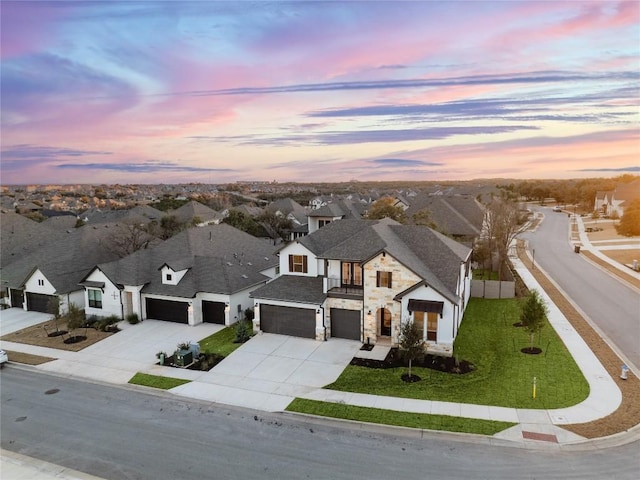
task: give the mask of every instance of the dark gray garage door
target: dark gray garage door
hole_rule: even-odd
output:
[[[21,289],[12,289],[10,290],[11,300],[11,306],[14,307],[22,308],[23,307],[24,295],[24,291]]]
[[[331,336],[337,338],[342,338],[356,340],[361,340],[361,320],[360,322],[361,312],[356,310],[350,310],[333,308],[330,310],[331,322]]]
[[[168,321],[188,324],[188,303],[175,301],[147,298],[146,301],[146,308],[147,318],[152,319]]]
[[[315,310],[311,309],[298,308],[268,305],[262,304],[260,307],[260,327],[263,332],[294,336],[308,338],[315,338]]]
[[[51,295],[47,295],[27,292],[26,296],[27,302],[27,311],[35,311],[45,313],[51,313],[49,310],[49,302],[57,297]]]
[[[204,301],[202,303],[203,318],[203,322],[210,323],[221,324],[225,324],[225,303],[222,302]]]

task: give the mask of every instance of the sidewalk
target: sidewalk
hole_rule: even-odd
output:
[[[529,288],[537,289],[549,307],[548,319],[554,329],[562,339],[578,365],[590,386],[590,394],[583,402],[568,408],[548,410],[511,408],[387,397],[319,389],[303,397],[308,399],[416,413],[437,414],[518,423],[518,425],[499,433],[494,437],[526,443],[526,437],[539,437],[551,442],[564,443],[580,442],[586,439],[561,428],[561,425],[587,422],[608,416],[618,408],[622,400],[621,392],[607,371],[557,307],[546,294],[519,258],[511,258],[517,272]]]
[[[549,308],[548,319],[571,353],[590,386],[590,395],[582,403],[566,408],[549,410],[535,409],[522,409],[378,396],[312,388],[290,391],[278,390],[266,380],[248,382],[239,386],[230,384],[224,375],[208,375],[204,378],[201,372],[161,368],[149,363],[157,346],[157,341],[144,352],[144,356],[136,358],[114,358],[121,354],[106,351],[109,341],[103,340],[103,346],[81,352],[72,352],[2,341],[1,348],[60,359],[33,368],[67,376],[76,376],[116,384],[126,384],[135,373],[140,372],[190,379],[188,387],[177,387],[169,392],[186,397],[267,411],[282,411],[295,396],[308,399],[409,412],[446,415],[518,423],[513,427],[499,433],[494,437],[529,445],[542,441],[563,444],[582,442],[586,439],[564,429],[562,425],[589,422],[608,416],[618,408],[622,400],[621,392],[611,377],[591,350],[540,286],[533,276],[517,257],[510,257],[516,270],[529,289],[538,289]],[[147,335],[145,322],[135,327],[138,333]],[[107,365],[101,362],[106,356],[110,357]],[[580,228],[581,238],[585,237],[584,228]],[[582,245],[590,246],[586,237]],[[254,400],[247,405],[247,398]]]
[[[101,480],[101,478],[88,474],[70,469],[30,457],[2,449],[0,452],[0,474],[3,479],[10,480]]]

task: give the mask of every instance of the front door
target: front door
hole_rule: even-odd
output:
[[[391,337],[391,313],[387,308],[382,308],[377,311],[378,320],[380,327],[380,336],[386,336]]]

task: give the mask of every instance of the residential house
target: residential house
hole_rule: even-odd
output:
[[[344,199],[337,199],[308,213],[308,233],[312,233],[324,226],[334,221],[346,219],[359,219],[363,217],[366,211],[366,206],[360,202]]]
[[[640,180],[636,180],[632,182],[618,185],[614,190],[606,191],[597,191],[594,206],[594,210],[605,216],[612,216],[623,217],[625,207],[635,200],[640,198]]]
[[[326,340],[331,337],[346,338],[368,343],[396,344],[401,323],[410,319],[418,325],[430,351],[450,354],[470,293],[470,261],[471,249],[427,227],[400,224],[390,219],[374,220],[347,219],[330,223],[305,237],[284,246],[279,252],[279,277],[254,291],[251,295],[255,302],[254,330]]]
[[[50,313],[50,302],[57,298],[61,313],[66,312],[71,302],[84,308],[84,289],[78,284],[95,264],[114,260],[119,256],[109,247],[109,240],[113,232],[112,224],[87,225],[83,227],[64,230],[56,230],[43,225],[35,228],[23,229],[26,224],[20,221],[11,221],[9,226],[2,225],[2,236],[3,252],[1,268],[2,285],[9,289],[10,303],[11,307],[20,307],[26,310]],[[8,244],[5,250],[5,240]]]
[[[157,246],[141,250],[119,260],[97,265],[81,279],[80,283],[84,288],[86,314],[100,316],[116,315],[124,319],[130,314],[136,314],[142,319],[148,318],[195,325],[204,322],[228,325],[242,319],[246,309],[253,307],[253,301],[249,296],[250,292],[275,276],[278,260],[271,242],[254,237],[226,224],[190,228],[174,236]]]
[[[478,238],[482,231],[485,214],[485,208],[473,196],[451,195],[433,195],[422,193],[413,198],[410,207],[406,209],[405,214],[409,223],[427,225],[469,246],[473,244],[474,239]]]
[[[199,202],[195,201],[190,201],[177,209],[168,212],[169,215],[174,215],[181,223],[190,223],[195,221],[197,226],[201,226],[220,223],[224,218],[222,214]]]

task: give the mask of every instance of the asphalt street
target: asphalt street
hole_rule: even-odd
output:
[[[610,448],[598,449],[564,447],[537,450],[491,445],[485,439],[467,435],[429,434],[424,438],[312,423],[286,414],[269,414],[222,407],[216,404],[178,400],[169,395],[142,392],[136,389],[83,382],[10,366],[1,372],[1,448],[109,479],[232,479],[247,478],[310,479],[415,478],[462,479],[576,479],[599,478],[636,479],[638,442]]]
[[[529,249],[534,252],[534,263],[543,268],[572,300],[591,320],[639,371],[640,363],[640,296],[637,291],[618,281],[609,274],[589,262],[581,254],[576,254],[569,242],[569,217],[563,213],[555,213],[549,208],[536,208],[545,214],[544,220],[536,231],[521,236],[529,242]]]

